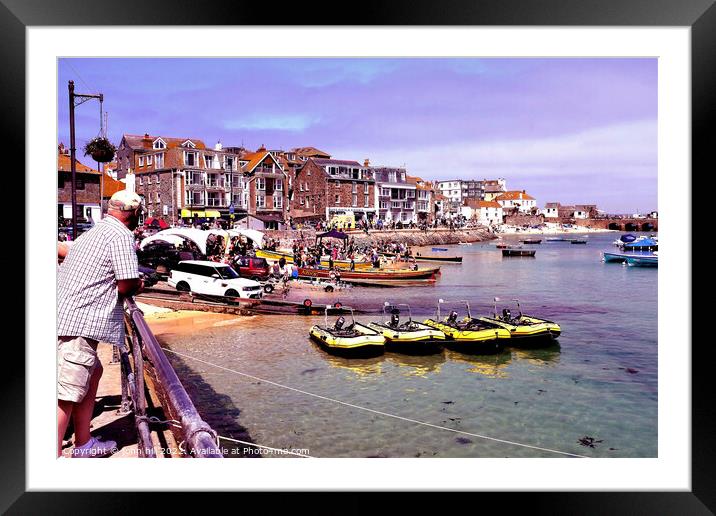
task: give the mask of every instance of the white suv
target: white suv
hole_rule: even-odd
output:
[[[257,299],[262,298],[262,288],[258,282],[239,277],[238,273],[228,265],[209,261],[190,261],[180,261],[172,271],[168,279],[168,284],[180,291],[192,292],[200,294]]]

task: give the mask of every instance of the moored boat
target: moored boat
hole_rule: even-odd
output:
[[[258,257],[273,261],[277,261],[283,258],[290,264],[294,263],[293,255],[286,252],[258,249],[255,254]],[[372,263],[365,261],[354,260],[354,270],[362,270],[372,268]],[[340,269],[350,270],[351,266],[351,262],[347,260],[335,260],[333,263],[334,267],[338,267]],[[328,260],[322,260],[320,264],[324,267],[329,267],[330,264]]]
[[[423,324],[441,331],[446,335],[445,347],[455,351],[472,354],[492,354],[501,352],[504,348],[504,340],[510,338],[510,332],[496,324],[472,318],[468,301],[462,301],[466,307],[467,316],[459,320],[457,311],[453,310],[442,320],[440,306],[445,302],[440,298],[434,318],[426,319]]]
[[[451,263],[449,262],[457,263],[461,263],[464,257],[460,256],[426,256],[419,253],[414,254],[416,255],[409,257],[417,261],[423,261],[444,262]]]
[[[514,256],[523,257],[534,257],[536,252],[535,250],[528,250],[516,248],[511,248],[507,247],[509,248],[502,249],[502,253],[503,257],[516,257]]]
[[[529,238],[525,238],[527,239],[522,239],[519,241],[525,244],[541,244],[542,239]]]
[[[384,344],[385,340],[382,334],[367,326],[355,321],[351,307],[340,307],[344,310],[350,310],[350,323],[346,324],[347,320],[343,315],[339,316],[333,325],[328,324],[328,313],[330,306],[325,309],[325,326],[314,325],[309,332],[311,339],[329,353],[347,356],[376,356],[384,353]]]
[[[587,244],[587,240],[585,239],[572,239],[574,240],[570,240],[571,244]]]
[[[658,255],[647,255],[639,256],[635,255],[625,256],[627,266],[646,267],[658,267]]]
[[[432,268],[418,268],[417,270],[407,269],[371,269],[351,271],[340,271],[340,280],[345,282],[352,283],[359,281],[363,282],[371,280],[389,281],[429,279],[434,279],[439,272],[439,267]],[[298,267],[299,277],[312,278],[329,278],[335,272],[325,268],[308,268]]]
[[[513,317],[509,309],[503,309],[502,314],[498,316],[497,309],[497,302],[500,298],[494,298],[495,305],[494,312],[492,317],[480,317],[479,320],[488,323],[494,324],[508,331],[510,335],[510,339],[507,345],[517,347],[522,346],[526,347],[549,344],[559,337],[561,333],[561,328],[557,323],[548,320],[522,314],[519,300],[513,300],[517,303],[518,315]]]
[[[428,354],[440,352],[443,347],[446,337],[442,331],[422,323],[413,320],[409,305],[405,304],[394,305],[386,302],[383,308],[383,315],[380,322],[372,322],[367,325],[382,334],[385,339],[385,345],[387,350],[411,354]],[[407,320],[400,320],[401,307],[407,310]]]

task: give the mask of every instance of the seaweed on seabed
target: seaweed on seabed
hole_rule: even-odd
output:
[[[235,406],[231,397],[227,395],[218,393],[194,370],[180,357],[169,352],[167,356],[190,397],[195,404],[202,418],[220,435],[250,443],[254,442],[247,429],[237,422],[242,410]],[[224,458],[262,458],[260,453],[246,453],[245,449],[250,448],[256,450],[253,446],[236,443],[220,439],[220,444],[224,452]],[[162,347],[168,347],[166,343],[159,340]]]
[[[583,446],[592,448],[596,448],[596,444],[601,442],[602,444],[603,440],[596,440],[595,438],[587,436],[584,436],[578,440],[578,443]]]

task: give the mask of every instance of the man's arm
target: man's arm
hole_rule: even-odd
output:
[[[142,291],[143,289],[143,281],[138,278],[133,278],[131,279],[118,280],[117,283],[118,292],[121,297],[126,297],[134,295]]]

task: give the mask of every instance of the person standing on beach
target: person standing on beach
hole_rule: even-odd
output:
[[[58,431],[57,454],[61,456],[63,438],[71,417],[74,424],[74,442],[73,457],[103,457],[116,451],[116,443],[112,440],[103,442],[90,435],[90,427],[98,385],[103,369],[96,352],[98,343],[102,341],[122,347],[125,339],[123,299],[142,290],[132,231],[137,227],[140,215],[144,210],[141,199],[137,194],[124,190],[115,193],[109,201],[107,216],[76,240],[68,252],[58,272],[57,345]]]

